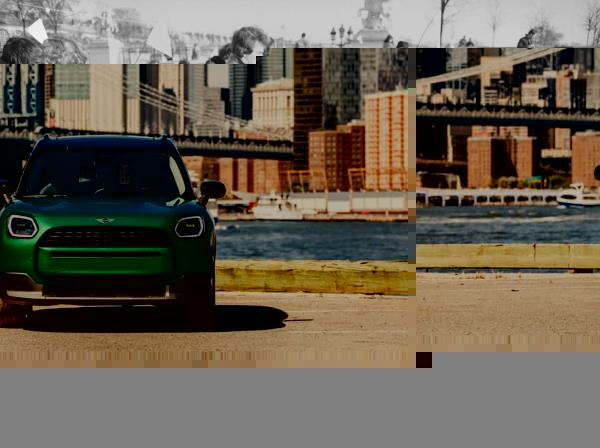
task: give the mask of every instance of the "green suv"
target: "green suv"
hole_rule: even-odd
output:
[[[215,304],[215,267],[216,245],[215,221],[207,209],[208,199],[225,197],[225,185],[216,181],[204,181],[200,187],[200,198],[196,197],[185,165],[173,141],[167,137],[85,136],[53,138],[45,135],[34,147],[18,185],[0,185],[0,326],[20,324],[35,306],[67,304],[84,305],[175,305],[185,326],[208,330],[212,327]]]

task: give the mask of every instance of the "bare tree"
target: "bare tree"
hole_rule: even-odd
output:
[[[501,5],[500,0],[489,0],[488,6],[489,10],[490,25],[492,30],[492,48],[495,44],[495,38],[496,32],[501,22],[501,14],[500,7]]]
[[[72,11],[73,0],[42,0],[43,14],[46,21],[56,35],[58,32],[58,27],[64,22],[69,11]]]
[[[24,37],[25,36],[27,24],[35,18],[40,16],[43,10],[41,2],[43,0],[5,0],[1,9],[10,11],[15,18],[16,16],[22,27]]]
[[[600,2],[597,0],[594,2],[590,2],[588,3],[584,18],[584,26],[587,33],[586,46],[590,46],[597,47],[600,43]],[[591,42],[590,39],[590,33],[591,35]]]
[[[439,43],[440,49],[443,45],[443,33],[445,22],[449,19],[445,18],[445,17],[448,6],[451,0],[440,0],[440,28]]]
[[[535,47],[555,47],[560,46],[560,42],[563,37],[562,33],[558,31],[550,21],[544,10],[540,8],[532,22],[532,27],[536,30],[536,34],[534,35],[533,42]]]
[[[443,35],[445,26],[449,24],[454,17],[458,14],[460,6],[467,2],[467,0],[439,0],[440,16],[440,25],[439,44],[440,48],[444,46],[443,43]]]
[[[114,36],[123,41],[129,43],[134,39],[141,39],[147,32],[147,28],[142,22],[139,11],[134,8],[115,8],[112,12],[113,19],[117,29],[113,32]]]

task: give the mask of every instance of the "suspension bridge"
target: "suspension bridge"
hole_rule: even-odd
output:
[[[600,111],[596,109],[587,109],[555,108],[531,106],[518,106],[466,104],[435,104],[416,102],[416,116],[419,121],[452,125],[488,125],[511,126],[535,126],[559,128],[584,129],[600,129]]]
[[[505,70],[519,64],[528,62],[561,52],[564,48],[542,48],[538,49],[530,49],[510,55],[499,57],[497,61],[490,61],[485,64],[483,64],[425,78],[416,79],[416,86],[417,94],[427,93],[433,84],[443,83],[480,75],[491,72]]]
[[[209,157],[220,157],[283,160],[294,160],[293,144],[286,129],[255,129],[250,122],[188,101],[180,89],[178,97],[169,94],[128,74],[126,69],[97,65],[89,73],[90,85],[107,92],[118,90],[122,93],[122,100],[114,112],[121,117],[120,129],[107,129],[100,124],[93,125],[64,127],[48,126],[48,110],[41,110],[44,99],[35,93],[35,87],[43,89],[43,81],[38,79],[33,65],[29,66],[27,87],[34,90],[27,93],[34,103],[22,108],[19,88],[16,84],[18,65],[5,65],[4,76],[12,90],[4,93],[14,95],[4,102],[4,110],[0,110],[0,139],[23,139],[33,142],[46,133],[58,136],[94,134],[139,135],[153,136],[167,134],[171,136],[183,155],[199,155]],[[139,102],[139,115],[140,125],[134,130],[129,122],[127,108],[132,99]],[[195,125],[220,130],[212,134],[204,135],[194,132]],[[261,138],[239,138],[234,135],[239,130],[257,134]],[[154,123],[153,130],[141,125],[142,113]],[[179,77],[177,84],[181,87],[184,76],[183,67],[173,66]],[[73,86],[77,83],[77,79],[72,79]],[[146,108],[141,112],[142,105]]]

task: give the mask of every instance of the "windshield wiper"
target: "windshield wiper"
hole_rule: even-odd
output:
[[[56,197],[64,197],[68,195],[62,194],[29,194],[27,195],[21,195],[16,197],[31,198],[37,198]]]
[[[184,198],[181,196],[179,196],[165,203],[166,206],[171,207],[176,207],[186,202]]]

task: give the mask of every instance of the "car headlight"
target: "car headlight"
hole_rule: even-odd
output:
[[[8,224],[8,231],[11,236],[18,238],[33,238],[38,232],[38,227],[34,219],[30,217],[17,215],[13,215],[9,217]]]
[[[180,219],[175,227],[176,234],[180,237],[197,237],[201,235],[204,229],[204,222],[201,216],[197,216]]]

